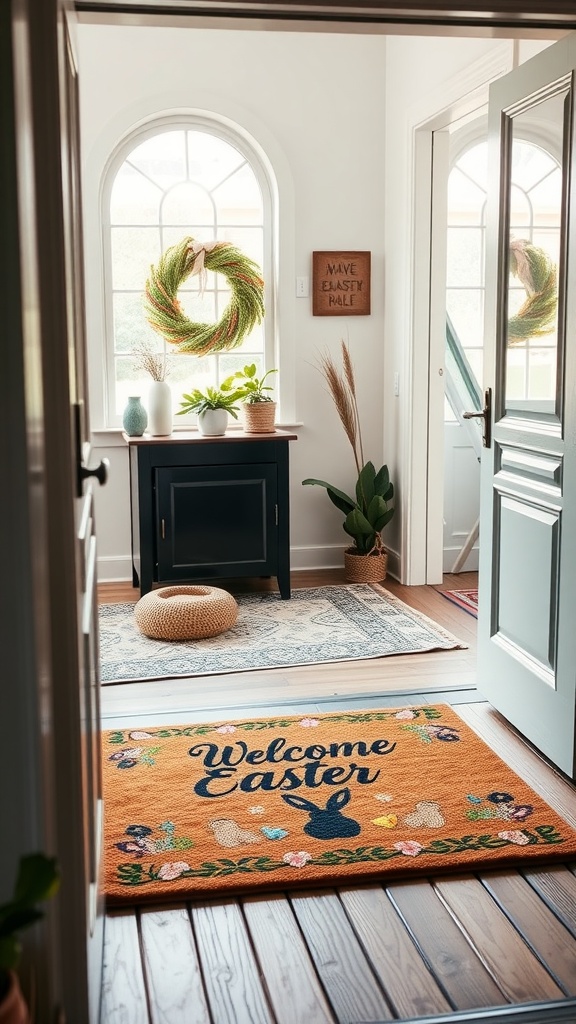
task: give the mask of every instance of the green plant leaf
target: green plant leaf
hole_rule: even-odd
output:
[[[199,414],[209,409],[224,409],[237,419],[238,408],[236,404],[242,397],[242,389],[236,389],[232,391],[226,391],[209,385],[204,393],[195,388],[190,394],[184,394],[181,403],[181,408],[176,415],[183,415],[189,412],[195,412]]]
[[[355,536],[367,536],[374,533],[374,528],[363,513],[358,508],[354,508],[349,514],[346,519],[345,526],[346,531]]]
[[[376,542],[376,534],[372,532],[368,534],[357,533],[354,528],[349,528],[346,522],[342,525],[346,533],[353,538],[356,551],[360,554],[367,554],[373,549]]]
[[[304,485],[316,485],[324,487],[327,491],[329,498],[336,507],[347,515],[350,511],[356,507],[354,500],[342,491],[334,487],[325,481],[313,478],[308,478],[301,482]]]
[[[389,471],[387,465],[383,465],[379,470],[375,477],[374,484],[374,491],[383,497],[387,500],[387,491],[390,485]]]
[[[375,521],[374,525],[376,532],[381,532],[394,515],[394,509],[388,509],[382,516]]]
[[[20,945],[17,934],[22,929],[32,924],[44,915],[34,904],[49,898],[56,892],[59,884],[59,875],[55,859],[38,853],[22,856],[19,865],[13,899],[0,907],[0,968],[11,968],[17,966],[20,953]]]
[[[355,508],[355,504],[351,498],[343,492],[328,486],[327,492],[330,500],[342,513],[347,514]]]
[[[34,908],[29,908],[23,907],[16,903],[6,906],[6,910],[1,912],[0,919],[0,938],[5,938],[38,921],[43,915],[41,911]]]
[[[373,497],[367,510],[367,518],[375,531],[379,532],[378,521],[386,514],[387,508],[386,502],[384,500],[379,494],[375,494]]]
[[[50,898],[57,891],[59,884],[59,877],[55,858],[51,858],[39,853],[26,855],[21,858],[15,887],[14,902],[30,904]]]
[[[358,505],[365,510],[368,508],[374,495],[375,487],[375,468],[372,462],[368,461],[361,470],[356,485],[356,494]]]
[[[0,939],[0,968],[7,970],[11,970],[17,967],[21,956],[21,945],[15,936],[8,936]]]

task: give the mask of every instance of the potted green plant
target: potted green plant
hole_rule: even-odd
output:
[[[308,478],[303,481],[303,485],[318,485],[325,488],[331,501],[346,516],[342,527],[355,543],[345,551],[345,574],[347,582],[378,582],[386,577],[387,556],[382,539],[382,531],[394,515],[394,508],[389,506],[395,492],[389,476],[388,466],[383,465],[377,471],[372,461],[365,462],[363,448],[354,374],[349,352],[346,345],[342,340],[343,375],[339,372],[330,356],[322,357],[321,368],[340,419],[352,448],[357,474],[354,495],[349,495],[323,480]]]
[[[221,436],[225,434],[229,413],[233,418],[238,419],[238,404],[242,393],[238,390],[226,390],[208,386],[204,392],[195,389],[188,394],[184,392],[177,415],[183,415],[190,412],[195,412],[198,416],[198,426],[201,433],[206,436]]]
[[[59,876],[55,860],[37,852],[23,857],[20,861],[13,895],[10,901],[0,906],[0,1024],[28,1024],[30,1018],[20,987],[16,970],[21,956],[20,931],[42,918],[43,913],[36,905],[53,896],[59,887]]]
[[[225,380],[221,386],[223,390],[230,390],[235,388],[243,404],[244,416],[244,428],[247,433],[270,433],[275,431],[275,423],[276,403],[272,395],[267,393],[274,391],[271,386],[265,384],[266,379],[278,370],[274,369],[267,370],[261,378],[256,377],[257,370],[256,363],[246,365]]]

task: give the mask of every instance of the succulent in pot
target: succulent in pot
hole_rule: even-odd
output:
[[[220,436],[225,433],[228,421],[228,414],[237,419],[239,410],[240,392],[236,390],[225,391],[221,388],[216,388],[208,386],[204,392],[197,389],[192,390],[189,394],[183,394],[180,408],[176,415],[183,415],[193,411],[198,414],[198,426],[201,433],[210,436]]]

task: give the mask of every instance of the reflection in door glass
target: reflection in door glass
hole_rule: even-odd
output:
[[[508,189],[510,226],[509,273],[507,302],[505,407],[509,412],[553,414],[556,409],[558,334],[558,270],[560,259],[562,204],[562,170],[557,160],[543,149],[524,140],[536,122],[545,123],[548,134],[557,138],[557,152],[562,152],[565,93],[560,93],[514,116],[512,126],[510,179]]]

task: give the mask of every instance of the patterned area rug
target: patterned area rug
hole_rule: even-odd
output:
[[[471,589],[469,590],[456,590],[438,591],[447,599],[475,617],[478,617],[478,589]]]
[[[530,866],[535,862],[576,856],[576,832],[507,766],[447,705],[428,705],[371,711],[327,713],[313,717],[260,718],[172,727],[104,732],[105,889],[109,902],[185,899],[274,888],[432,874],[448,870],[473,871],[510,865]]]
[[[158,641],[144,637],[134,624],[134,604],[113,604],[100,606],[100,653],[101,679],[104,684],[149,679],[170,678],[363,659],[444,649],[465,648],[454,636],[377,585],[352,585],[293,590],[291,600],[282,600],[276,593],[252,594],[238,597],[239,613],[235,626],[220,636],[198,641]]]

